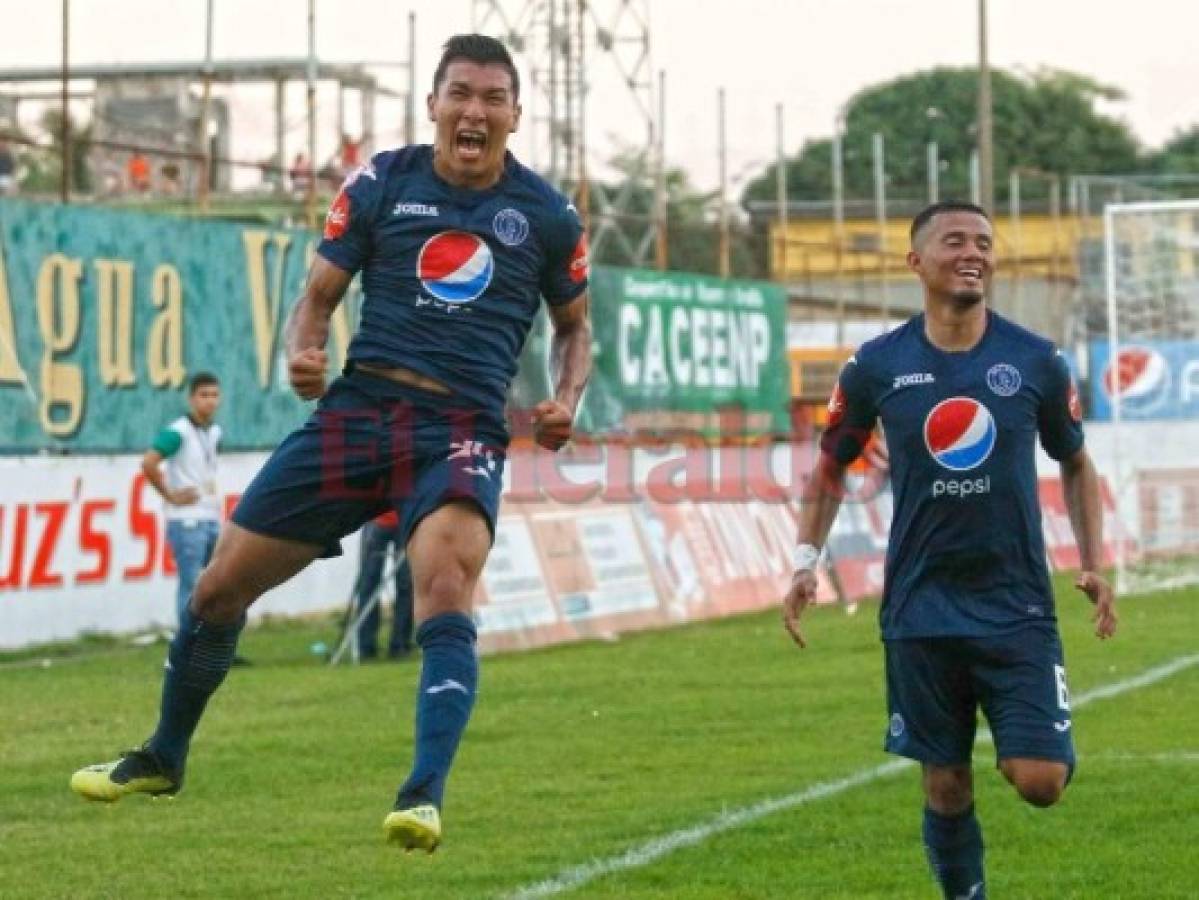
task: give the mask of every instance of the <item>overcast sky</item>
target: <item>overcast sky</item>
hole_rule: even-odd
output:
[[[974,65],[977,60],[977,0],[650,0],[652,68],[667,72],[667,162],[687,168],[699,186],[713,187],[717,179],[716,92],[723,85],[727,90],[730,173],[738,184],[774,154],[775,103],[784,103],[787,148],[792,152],[806,139],[830,135],[837,108],[857,90],[900,75],[940,65]],[[990,0],[990,54],[994,66],[1015,69],[1049,66],[1079,71],[1126,90],[1129,98],[1107,110],[1129,123],[1141,142],[1154,147],[1199,120],[1199,3],[1187,0]],[[407,54],[407,13],[417,13],[417,60],[422,100],[442,41],[451,33],[470,30],[475,0],[317,0],[318,56],[329,62],[403,60]],[[203,58],[205,0],[71,0],[71,59],[78,64]],[[302,56],[306,51],[306,0],[215,0],[215,55],[224,58]],[[60,3],[55,0],[0,0],[0,67],[60,64]],[[590,48],[592,96],[587,112],[588,138],[597,160],[608,154],[612,134],[640,138],[626,90],[607,58]],[[244,89],[234,101],[235,155],[258,159],[272,152],[273,128],[269,89]],[[288,112],[289,148],[293,153],[305,141],[303,87],[296,85]],[[382,104],[379,127],[384,142],[398,142],[401,109]],[[332,152],[334,94],[322,92],[322,155]],[[590,0],[601,18],[619,6],[619,0]],[[513,148],[529,162],[534,153],[527,140],[517,140]],[[389,70],[384,77],[398,89],[406,87],[401,71]],[[528,0],[499,0],[498,4],[515,14]],[[426,141],[432,133],[422,118],[418,137]]]

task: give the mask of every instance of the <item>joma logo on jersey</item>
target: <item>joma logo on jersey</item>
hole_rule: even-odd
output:
[[[403,202],[397,202],[393,208],[392,215],[395,216],[403,215],[426,216],[439,216],[439,211],[437,206],[419,203]]]
[[[932,373],[913,373],[895,376],[893,384],[893,389],[898,389],[918,385],[935,383],[935,379]]]

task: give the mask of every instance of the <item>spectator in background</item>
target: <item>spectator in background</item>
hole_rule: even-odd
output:
[[[9,195],[16,193],[16,159],[7,141],[0,138],[0,196]]]
[[[129,184],[132,190],[138,193],[145,193],[149,191],[151,184],[151,169],[149,161],[140,151],[134,151],[127,163],[127,172]]]
[[[198,372],[189,382],[188,413],[176,419],[160,432],[144,455],[141,468],[147,480],[164,500],[167,536],[179,573],[175,604],[177,617],[179,621],[201,571],[211,559],[218,537],[223,509],[217,479],[218,471],[217,448],[223,432],[214,420],[221,398],[219,379],[210,372]]]
[[[297,153],[288,171],[292,191],[296,194],[306,194],[312,182],[313,176],[313,167],[305,153]]]
[[[181,192],[181,174],[179,164],[172,160],[169,160],[161,166],[160,171],[162,191],[169,196],[178,196]]]
[[[390,510],[365,525],[362,530],[359,574],[356,586],[354,611],[356,619],[377,594],[387,561],[389,548],[399,551],[399,521],[395,510]],[[412,652],[413,624],[413,590],[410,570],[406,558],[395,564],[395,597],[393,617],[387,652],[388,658],[395,660],[407,657]],[[374,603],[359,625],[357,638],[360,659],[374,659],[378,657],[377,638],[381,616],[380,604]]]
[[[351,139],[348,134],[342,134],[339,152],[339,166],[343,177],[349,174],[361,164],[361,156],[360,143]]]

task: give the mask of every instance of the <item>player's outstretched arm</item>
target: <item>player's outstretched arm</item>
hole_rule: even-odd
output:
[[[317,254],[313,261],[304,292],[293,308],[287,323],[285,336],[288,359],[289,381],[296,394],[306,400],[317,399],[324,394],[328,359],[324,348],[328,338],[331,317],[349,285],[353,276]]]
[[[533,410],[534,435],[537,444],[555,452],[571,439],[574,416],[591,372],[592,360],[592,329],[589,314],[589,294],[585,292],[570,302],[560,306],[548,306],[553,332],[550,351],[550,366],[554,387],[554,399],[542,401]]]
[[[783,617],[785,628],[800,648],[806,647],[806,641],[798,624],[805,607],[815,598],[817,586],[816,567],[820,550],[824,545],[840,506],[846,468],[831,453],[821,452],[810,478],[803,490],[795,568],[789,589],[784,599]]]
[[[1071,524],[1080,553],[1080,573],[1074,585],[1086,594],[1093,604],[1097,636],[1103,639],[1113,636],[1117,626],[1114,592],[1105,578],[1101,575],[1103,514],[1098,474],[1092,461],[1084,447],[1060,463],[1064,496]]]

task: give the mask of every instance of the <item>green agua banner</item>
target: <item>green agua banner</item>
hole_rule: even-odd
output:
[[[200,370],[212,371],[222,380],[224,400],[219,417],[231,448],[271,448],[304,418],[306,407],[288,388],[282,350],[282,331],[288,307],[298,294],[315,242],[310,232],[7,200],[0,202],[0,447],[11,453],[43,450],[126,451],[147,447],[160,427],[186,410],[186,380]],[[331,366],[341,363],[348,340],[352,303],[338,313],[330,340]]]
[[[2,199],[0,203],[0,452],[125,452],[146,447],[160,427],[184,411],[187,378],[206,369],[221,378],[225,398],[219,415],[229,448],[269,449],[303,420],[311,406],[298,400],[287,386],[282,334],[290,304],[297,298],[318,239],[310,232]],[[746,431],[782,430],[786,423],[785,297],[775,285],[599,267],[591,275],[597,364],[578,424],[587,431],[687,428],[714,433],[719,409],[736,406],[745,414]],[[513,403],[527,408],[548,395],[546,326],[543,315],[530,338],[513,391]],[[331,373],[342,366],[358,304],[356,287],[335,315],[329,343]]]

